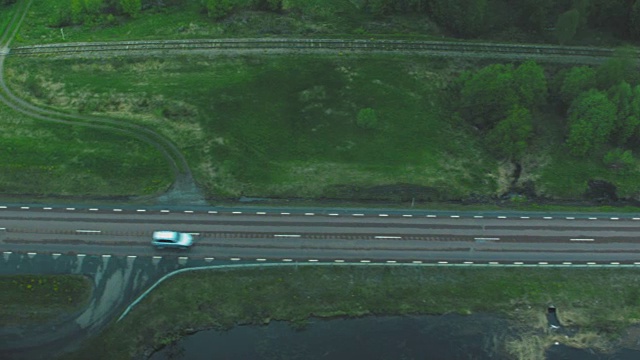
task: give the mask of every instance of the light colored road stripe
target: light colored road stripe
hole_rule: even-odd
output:
[[[109,258],[112,256],[109,254],[103,254],[102,257],[105,258]]]
[[[214,258],[212,257],[206,257],[203,259],[207,262],[210,262],[214,260]]]
[[[89,211],[99,211],[99,209],[97,208],[90,208]]]
[[[284,259],[281,261],[286,262],[291,262],[294,260],[290,259]]]
[[[636,217],[632,218],[632,220],[640,220],[640,218]]]
[[[263,262],[267,260],[264,258],[257,258],[256,261]]]
[[[242,214],[242,212],[240,211],[233,211],[232,214]]]
[[[394,260],[387,260],[386,263],[396,263],[396,261]]]
[[[190,213],[190,214],[195,212],[192,210],[185,210],[184,213]]]
[[[358,213],[356,214],[352,214],[352,216],[364,216],[364,214]]]
[[[412,261],[412,263],[417,264],[422,264],[423,262],[419,260],[414,260],[416,261]]]
[[[76,232],[81,233],[101,233],[101,231],[99,230],[76,230]]]
[[[256,212],[257,215],[266,215],[266,212]]]
[[[52,256],[57,257],[61,256],[63,254],[59,253],[52,253]]]
[[[567,220],[573,220],[576,218],[574,217],[566,217]]]
[[[403,237],[397,236],[375,236],[376,239],[400,239]]]
[[[380,214],[377,216],[382,217],[387,217],[390,215],[386,214]]]
[[[188,260],[188,257],[182,256],[181,255],[178,259],[183,261]]]
[[[152,256],[154,257],[152,258],[157,260],[162,258],[162,256]]]
[[[591,242],[595,240],[592,238],[573,238],[569,240],[571,241],[586,242]]]
[[[308,262],[318,262],[318,260],[316,259],[308,259]]]
[[[75,256],[80,257],[84,257],[87,255],[85,254],[78,254]]]
[[[171,211],[169,210],[164,209],[159,211],[162,213],[168,213]]]
[[[538,262],[538,264],[543,265],[548,265],[548,262]]]
[[[551,217],[545,216],[547,217],[543,217],[543,219],[548,219],[546,220],[550,219],[553,219],[553,217]]]
[[[286,212],[281,212],[281,215],[290,215],[290,213]]]
[[[7,255],[11,255],[13,253],[10,251],[3,251],[3,254]]]
[[[24,210],[29,209],[31,208],[27,206],[22,206],[21,209],[26,209]]]
[[[446,261],[438,261],[438,264],[448,264],[448,262]]]
[[[572,265],[572,262],[565,262],[561,263],[564,265]]]
[[[114,212],[122,212],[122,209],[113,209]]]
[[[127,258],[132,259],[134,259],[138,256],[134,255],[128,255]]]
[[[334,262],[339,263],[344,263],[344,260],[340,259],[335,259]]]
[[[449,217],[454,218],[460,218],[460,216],[458,215],[452,215]]]
[[[472,261],[464,261],[464,264],[474,264],[474,262]]]
[[[474,238],[475,240],[479,240],[483,241],[481,240],[490,241],[498,241],[501,239],[499,238],[489,238],[477,237],[479,238]]]
[[[215,211],[208,211],[209,214],[216,214],[219,212]]]
[[[484,216],[479,215],[475,215],[474,218],[480,219],[484,217]]]
[[[401,216],[406,217],[411,217],[414,215],[408,214],[404,214]]]
[[[312,216],[316,214],[312,213],[305,213],[304,215],[308,216]]]
[[[52,208],[50,207],[44,207],[43,210],[52,210]]]
[[[620,263],[618,262],[612,262],[609,264],[614,265],[620,265]]]
[[[35,252],[28,252],[27,254],[30,256],[34,256],[38,254]]]
[[[587,219],[592,220],[596,220],[599,218],[595,217],[590,217]]]
[[[596,262],[587,262],[587,265],[596,265]]]
[[[435,218],[438,216],[436,215],[428,215],[425,217],[430,218]]]
[[[640,262],[634,262],[634,265],[640,265]]]
[[[369,263],[372,261],[368,260],[360,260],[361,263]]]
[[[332,216],[339,216],[339,214],[337,213],[330,213],[327,215]]]
[[[519,218],[524,219],[530,219],[530,217],[526,216],[522,216]]]
[[[73,211],[76,209],[72,207],[68,207],[68,208],[65,209],[69,211]]]
[[[514,265],[523,265],[523,262],[513,262]]]
[[[620,219],[616,217],[612,217],[609,219],[614,220],[618,220]]]
[[[504,216],[499,216],[496,218],[501,219],[505,219],[508,217]]]
[[[274,237],[301,237],[301,235],[293,234],[275,234]]]
[[[500,262],[492,261],[488,263],[491,265],[498,265],[499,263]]]
[[[6,228],[2,227],[1,229],[0,227],[0,231],[6,231]]]
[[[138,212],[146,212],[146,209],[139,209],[135,210]]]
[[[231,261],[238,261],[242,259],[239,258],[230,258]]]
[[[0,206],[0,209],[7,209],[7,206]]]

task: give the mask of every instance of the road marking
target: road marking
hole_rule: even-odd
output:
[[[339,216],[339,214],[335,213],[330,213],[327,215],[332,216]]]
[[[44,207],[43,210],[52,210],[52,208],[50,207]]]
[[[417,264],[422,264],[422,261],[418,260],[414,260],[416,261],[412,261],[412,263]]]
[[[480,241],[498,241],[501,239],[499,238],[487,238],[482,237],[478,238],[474,238],[475,240]]]
[[[591,242],[595,240],[592,238],[573,238],[569,240],[571,241],[575,241],[586,242]]]
[[[230,258],[231,261],[239,261],[242,259],[235,257],[234,258]]]
[[[474,262],[472,261],[465,261],[464,264],[474,264]]]
[[[69,207],[65,209],[68,211],[73,211],[76,209],[72,207]]]
[[[283,262],[291,262],[294,260],[290,259],[282,259]]]
[[[263,262],[267,260],[264,258],[257,258],[256,261]]]
[[[153,256],[153,260],[154,259],[158,260],[162,258],[162,256]]]
[[[104,254],[103,253],[102,258],[109,258],[112,256],[109,254]]]
[[[530,219],[530,217],[526,216],[522,216],[519,218],[524,219]]]
[[[550,217],[546,216],[548,217],[543,217],[543,219],[550,220],[548,219],[553,219],[553,217]]]
[[[84,257],[87,255],[85,254],[78,254],[75,256],[80,257]]]
[[[3,254],[7,255],[11,255],[13,253],[10,251],[4,251]]]
[[[206,257],[203,259],[207,262],[210,262],[214,260],[214,258],[212,257]]]
[[[344,263],[344,260],[340,259],[335,259],[334,262],[339,263]]]
[[[508,217],[504,216],[499,216],[496,218],[501,219],[505,219]]]
[[[293,234],[274,234],[274,237],[301,237],[301,235]]]
[[[52,253],[52,256],[57,257],[61,256],[63,254],[59,253]]]
[[[139,209],[135,210],[138,212],[146,212],[146,209]]]
[[[304,215],[308,216],[312,216],[316,214],[312,213],[305,213]]]
[[[122,209],[113,209],[114,212],[122,212]]]
[[[266,212],[256,212],[257,215],[266,215]]]
[[[360,260],[361,263],[369,263],[372,261],[368,260]]]
[[[364,214],[358,213],[356,214],[352,214],[352,216],[364,216]]]
[[[488,263],[491,265],[498,265],[499,263],[500,262],[492,261]]]
[[[614,220],[619,220],[619,218],[617,217],[612,217],[609,219]]]
[[[401,216],[406,217],[411,217],[414,215],[408,214],[404,214]]]
[[[454,218],[460,218],[460,216],[458,215],[452,215],[449,217]]]
[[[21,209],[26,209],[24,210],[29,209],[31,208],[27,206],[22,206]]]
[[[386,263],[396,263],[396,261],[394,260],[387,260]]]
[[[386,214],[380,214],[377,216],[382,217],[387,217],[390,215]]]
[[[448,262],[446,261],[438,261],[438,264],[448,264]]]
[[[316,259],[308,259],[308,262],[318,262],[318,260]]]
[[[400,239],[403,237],[397,236],[375,236],[376,239]]]
[[[240,211],[236,211],[232,212],[232,214],[242,214],[242,212]]]
[[[281,212],[281,215],[290,215],[290,213],[286,212]]]
[[[612,262],[609,264],[614,265],[620,265],[620,263],[618,262]]]
[[[4,228],[0,228],[0,231],[6,231],[6,228],[2,227]]]
[[[160,210],[161,213],[168,213],[171,211],[169,210],[165,210],[167,209],[163,210]]]
[[[216,214],[219,212],[215,211],[208,211],[209,214]]]
[[[479,219],[484,217],[485,216],[477,215],[473,217]]]
[[[0,206],[0,209],[7,209],[7,206]]]
[[[99,230],[75,230],[76,232],[81,233],[101,233],[101,231]]]
[[[640,218],[636,217],[632,218],[632,220],[640,220]]]
[[[522,265],[525,263],[521,262],[513,262],[514,265]]]
[[[38,254],[35,252],[28,252],[27,254],[29,258],[32,258],[36,255]]]
[[[564,265],[572,265],[572,262],[565,262],[561,263]]]
[[[134,255],[128,255],[127,258],[130,259],[134,259],[138,256]]]
[[[587,265],[596,265],[596,262],[587,262]]]
[[[573,220],[576,218],[574,217],[566,217],[567,220]]]
[[[634,265],[640,265],[640,262],[634,262]]]
[[[186,260],[188,260],[188,257],[182,256],[181,256],[177,259],[185,261]]]
[[[89,211],[99,211],[99,209],[97,208],[90,208]]]
[[[192,210],[185,210],[184,213],[194,213],[194,211]]]
[[[436,215],[427,215],[427,218],[435,218],[438,216]]]
[[[587,219],[592,220],[596,220],[599,218],[595,217],[590,217]]]
[[[548,265],[548,262],[538,262],[539,265]]]

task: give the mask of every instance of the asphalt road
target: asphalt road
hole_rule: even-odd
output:
[[[636,241],[640,227],[640,218],[580,215],[576,216],[552,216],[548,214],[478,215],[469,213],[433,214],[426,212],[386,213],[373,211],[357,212],[324,210],[320,212],[269,210],[260,211],[210,210],[198,208],[190,210],[143,209],[19,207],[0,207],[0,250],[4,253],[18,252],[128,256],[173,256],[222,260],[233,260],[352,261],[498,262],[611,262],[632,263],[640,260],[640,244]],[[151,232],[163,229],[194,233],[195,245],[187,251],[157,250],[150,246]]]

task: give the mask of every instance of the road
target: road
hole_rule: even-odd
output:
[[[611,262],[632,263],[640,260],[640,243],[636,241],[640,227],[640,218],[629,216],[619,217],[583,215],[572,216],[541,214],[481,215],[463,212],[442,214],[419,211],[396,212],[329,210],[315,212],[275,209],[254,210],[195,208],[191,210],[145,209],[18,207],[0,207],[0,249],[5,255],[11,252],[129,256],[167,256],[222,260],[297,261],[445,262],[537,262],[561,263]],[[150,246],[151,232],[161,229],[175,230],[194,234],[196,244],[188,251],[156,250]]]

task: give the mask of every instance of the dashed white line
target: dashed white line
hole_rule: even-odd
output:
[[[35,252],[28,252],[27,254],[30,256],[34,256],[38,254]]]
[[[491,265],[498,265],[499,263],[500,262],[492,261],[488,263]]]
[[[480,219],[485,217],[480,215],[476,215],[472,217],[475,217],[473,218]]]
[[[351,215],[353,216],[364,216],[364,214],[358,213],[354,214]]]
[[[256,261],[263,262],[267,260],[264,258],[257,258]]]
[[[397,263],[397,261],[393,260],[387,260],[386,263]]]
[[[294,260],[290,259],[282,259],[283,262],[291,262]]]
[[[474,262],[472,261],[465,261],[462,263],[467,264],[474,264]]]
[[[181,257],[178,257],[178,259],[183,261],[188,260],[188,257],[183,256],[179,256]]]
[[[376,239],[400,239],[403,237],[397,236],[375,236]]]
[[[640,262],[634,262],[634,265],[640,265]]]
[[[377,216],[382,217],[387,217],[390,215],[386,214],[380,214]]]
[[[548,262],[538,262],[539,265],[548,265]]]
[[[89,211],[99,211],[99,209],[97,208],[90,208]]]
[[[284,215],[290,215],[290,213],[286,212],[282,212],[279,214]]]
[[[210,262],[214,260],[214,258],[212,257],[206,257],[203,259],[207,262]]]
[[[114,212],[121,212],[124,210],[120,209],[113,209]]]
[[[530,219],[530,217],[526,216],[522,216],[519,218],[524,219]]]
[[[614,220],[619,220],[619,218],[617,217],[612,217],[609,219]]]
[[[596,220],[599,218],[595,217],[590,217],[587,219],[592,220]]]
[[[26,209],[30,209],[31,208],[27,206],[23,206],[19,208],[23,209],[26,210]]]
[[[438,261],[438,264],[448,264],[448,261]]]
[[[339,214],[337,213],[330,213],[327,215],[332,216],[339,216]]]
[[[567,220],[573,220],[576,218],[574,217],[566,217]]]
[[[101,233],[101,230],[75,230],[76,232],[81,233]]]
[[[632,220],[640,220],[640,218],[636,217],[632,218]]]
[[[187,234],[189,234],[194,236],[198,236],[201,234],[198,232],[191,232]]]
[[[266,215],[266,212],[256,212],[257,215]]]
[[[438,216],[436,215],[428,215],[425,217],[430,218],[435,218]]]
[[[109,258],[112,256],[109,254],[104,254],[100,256],[102,256],[102,258]]]
[[[501,219],[505,219],[508,217],[504,216],[499,216],[496,218]]]
[[[369,263],[372,261],[368,260],[360,260],[360,263]]]
[[[308,262],[318,262],[318,260],[316,259],[308,259]]]
[[[138,212],[146,212],[146,209],[139,209],[135,210]]]
[[[2,227],[1,229],[0,227],[0,231],[6,231],[6,228]]]
[[[164,209],[159,211],[162,213],[168,213],[171,211],[169,210]]]
[[[548,219],[553,219],[553,217],[545,216],[547,217],[543,217],[543,219],[550,220]]]
[[[162,259],[162,256],[153,256],[153,259],[160,260],[158,259]]]
[[[409,214],[404,214],[401,216],[406,217],[413,217],[413,215]]]
[[[587,262],[587,265],[596,265],[596,262]]]
[[[211,210],[207,212],[210,214],[216,214],[219,212],[215,211],[211,211]]]
[[[84,257],[87,255],[85,254],[78,254],[75,256],[80,257]]]
[[[132,259],[134,259],[138,256],[134,255],[128,255],[127,258]]]
[[[43,210],[52,210],[52,208],[50,207],[43,207]]]
[[[7,209],[7,206],[0,206],[0,209]]]
[[[302,236],[301,235],[295,234],[275,234],[272,236],[277,237],[293,237],[297,238]]]
[[[67,207],[69,208],[64,208],[68,211],[73,211],[76,209],[72,207]]]
[[[498,241],[501,239],[499,238],[489,238],[481,237],[477,237],[473,239],[476,239],[474,240],[487,241]]]
[[[229,259],[232,261],[238,261],[242,259],[234,257]]]
[[[233,211],[232,214],[242,214],[242,212],[240,211]]]
[[[340,259],[335,259],[334,262],[339,263],[344,263],[344,260]]]
[[[13,253],[10,251],[3,251],[3,254],[7,255],[11,255]]]
[[[63,254],[59,253],[52,253],[52,256],[57,257],[61,256]]]
[[[460,218],[460,216],[458,215],[452,215],[449,217],[454,218]]]
[[[620,265],[620,263],[618,262],[612,262],[609,264],[614,265]]]
[[[304,215],[308,216],[312,216],[316,214],[312,213],[304,213]]]
[[[572,262],[565,262],[561,263],[564,265],[572,265]]]
[[[583,242],[591,242],[595,240],[592,238],[571,238],[570,241]]]
[[[412,262],[412,263],[417,264],[422,264],[423,262],[419,260],[415,260],[413,261]]]
[[[188,213],[191,214],[195,212],[192,210],[185,210],[184,213]]]
[[[517,262],[513,262],[514,265],[522,265],[525,263],[521,262],[515,261]]]

